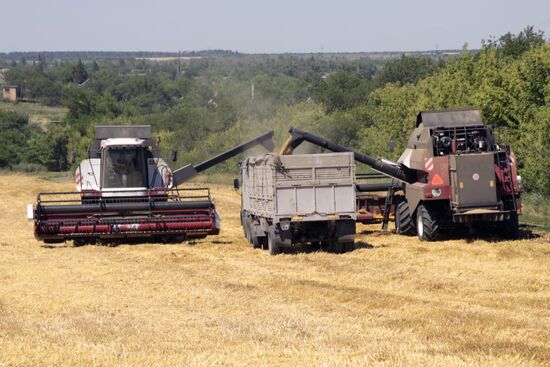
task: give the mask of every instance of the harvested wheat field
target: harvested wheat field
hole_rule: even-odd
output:
[[[43,190],[70,190],[72,186],[20,175],[2,175],[0,181],[0,366],[75,365],[201,365],[313,365],[486,365],[550,365],[550,234],[538,233],[528,239],[508,241],[469,239],[422,244],[414,238],[382,234],[376,226],[360,226],[356,251],[341,255],[322,252],[289,254],[272,257],[247,245],[239,224],[239,196],[228,186],[213,186],[213,192],[222,217],[222,235],[194,242],[168,245],[154,244],[73,247],[70,243],[46,247],[32,237],[32,224],[25,221],[25,205],[33,201],[37,192]]]

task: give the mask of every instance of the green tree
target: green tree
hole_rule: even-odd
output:
[[[377,86],[382,86],[388,83],[398,83],[402,84],[411,83],[415,83],[424,78],[435,73],[439,68],[438,64],[430,58],[424,57],[407,56],[403,54],[399,59],[391,60],[386,63],[375,77],[375,82]]]
[[[418,111],[417,105],[419,98],[419,93],[418,88],[411,84],[402,85],[389,83],[384,88],[375,90],[369,97],[369,101],[367,107],[368,118],[372,121],[369,125],[360,130],[361,144],[361,151],[375,156],[380,155],[387,158],[396,159],[406,146],[406,142],[415,125],[415,118]],[[391,139],[395,144],[395,149],[393,153],[388,152],[388,146]]]
[[[87,80],[88,78],[88,74],[85,67],[82,62],[80,58],[77,63],[73,67],[71,73],[71,81],[75,83],[80,84]]]
[[[52,126],[44,133],[35,135],[29,142],[30,158],[34,161],[44,166],[51,171],[62,171],[67,170],[69,166],[67,156],[68,158],[68,133],[65,128],[56,125]]]
[[[41,73],[43,73],[45,71],[46,67],[46,62],[45,58],[42,54],[38,54],[38,59],[37,70]]]
[[[26,160],[28,153],[27,145],[29,137],[35,133],[36,129],[28,125],[28,121],[26,117],[21,116],[14,112],[0,110],[0,167],[4,168],[14,166]]]
[[[497,38],[493,38],[486,42],[486,47],[491,47],[495,48],[504,56],[508,56],[516,58],[533,47],[538,47],[545,44],[544,32],[540,30],[535,31],[533,26],[526,26],[520,33],[516,35],[509,32]]]
[[[335,111],[340,111],[347,110],[366,103],[368,94],[371,88],[368,82],[363,80],[356,74],[343,71],[340,71],[327,77],[325,81],[320,85],[317,94],[317,99],[324,104],[327,113],[331,113]]]

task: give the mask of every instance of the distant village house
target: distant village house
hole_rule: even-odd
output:
[[[17,102],[20,93],[19,92],[19,87],[14,85],[5,85],[2,87],[3,93],[3,99],[12,102]]]

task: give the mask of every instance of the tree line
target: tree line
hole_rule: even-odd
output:
[[[459,55],[448,57],[403,56],[387,61],[309,56],[269,55],[246,57],[232,54],[156,63],[134,58],[104,59],[87,58],[76,61],[43,61],[24,65],[18,62],[5,73],[11,83],[21,85],[24,93],[45,104],[66,106],[69,111],[64,121],[41,128],[27,124],[24,117],[0,111],[1,133],[0,167],[18,168],[26,164],[56,170],[68,170],[70,153],[76,150],[79,160],[84,158],[96,124],[151,124],[161,143],[161,151],[166,158],[173,149],[179,149],[177,166],[197,162],[268,129],[275,129],[278,142],[283,143],[290,125],[312,130],[336,142],[370,154],[395,159],[404,148],[419,110],[471,107],[480,107],[485,122],[494,126],[514,146],[525,185],[530,190],[550,195],[550,108],[550,47],[545,41],[543,33],[528,27],[517,34],[509,34],[483,41],[481,50],[471,51],[464,49]],[[236,159],[215,168],[219,170],[235,170]],[[395,152],[388,152],[389,140],[395,141]],[[24,140],[31,148],[23,151],[19,145]]]

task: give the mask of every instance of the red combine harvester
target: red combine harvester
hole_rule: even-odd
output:
[[[386,227],[390,213],[395,213],[396,231],[401,234],[417,234],[420,239],[429,241],[437,239],[444,230],[493,224],[503,237],[514,238],[518,236],[518,216],[521,212],[521,197],[523,190],[517,171],[515,156],[511,147],[497,142],[491,127],[483,124],[478,110],[462,109],[463,110],[426,111],[418,114],[415,128],[408,141],[407,147],[397,162],[372,157],[362,153],[354,152],[354,159],[393,179],[389,184],[357,184],[359,212],[356,219],[362,222],[377,221],[382,217]],[[297,146],[306,141],[335,152],[349,152],[353,150],[303,131],[290,129],[291,136],[283,148],[282,154],[290,154]],[[388,190],[384,198],[373,193]]]
[[[257,145],[262,145],[269,151],[273,150],[272,131],[246,142],[195,166],[187,165],[173,172],[152,146],[151,127],[147,125],[125,125],[121,126],[97,126],[94,141],[88,149],[89,158],[81,162],[75,173],[76,192],[43,192],[38,194],[36,205],[29,204],[27,211],[28,218],[34,220],[34,234],[36,239],[52,244],[72,239],[75,245],[124,239],[180,240],[219,234],[220,221],[208,188],[178,188],[179,185],[205,170]]]

